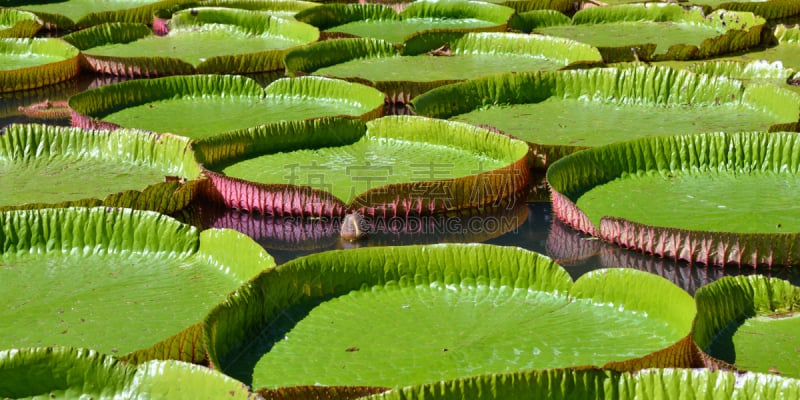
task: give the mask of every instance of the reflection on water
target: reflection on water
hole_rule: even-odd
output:
[[[661,275],[692,294],[701,286],[727,275],[760,274],[788,280],[800,286],[800,268],[776,268],[771,270],[733,267],[718,268],[659,258],[623,249],[576,232],[554,219],[549,202],[536,202],[496,211],[490,214],[462,214],[457,216],[419,218],[412,220],[367,220],[371,234],[364,240],[353,243],[339,239],[339,225],[337,221],[263,217],[239,212],[196,207],[175,217],[199,227],[233,228],[251,236],[281,263],[300,256],[328,250],[372,246],[467,242],[479,242],[508,246],[517,246],[548,255],[564,266],[575,279],[592,270],[609,267],[628,267]],[[45,123],[57,125],[70,125],[69,119],[49,120],[45,121],[23,115],[18,109],[35,103],[65,101],[72,95],[81,91],[121,81],[120,77],[83,76],[64,83],[29,91],[0,94],[0,129],[11,123]],[[535,187],[528,201],[547,201],[548,195],[542,174],[534,174]],[[251,77],[265,85],[282,76],[275,72]],[[411,114],[410,110],[403,106],[387,107],[387,114]]]

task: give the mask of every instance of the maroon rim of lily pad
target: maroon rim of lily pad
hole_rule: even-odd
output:
[[[208,178],[209,183],[203,191],[207,200],[226,207],[265,215],[310,218],[324,217],[331,218],[340,218],[350,214],[357,214],[363,217],[376,218],[408,217],[423,215],[436,215],[474,209],[494,209],[514,204],[526,198],[531,180],[527,151],[516,160],[497,169],[454,178],[389,184],[373,188],[359,194],[348,203],[328,192],[306,186],[285,183],[262,183],[229,176],[203,167],[204,173]],[[356,121],[350,118],[331,117],[302,121],[283,121],[265,125],[269,129],[289,129],[289,124],[314,122],[326,126],[331,126],[345,120]],[[470,125],[420,117],[399,117],[428,121],[432,123],[464,125],[465,129],[480,130],[522,144],[527,150],[527,145],[518,140]],[[444,187],[451,196],[443,198],[434,194],[442,192]]]
[[[599,226],[594,225],[589,218],[575,203],[570,197],[559,191],[560,183],[554,187],[551,172],[556,169],[550,168],[547,176],[550,186],[553,211],[556,217],[574,229],[628,249],[665,258],[709,265],[721,266],[734,265],[738,266],[765,267],[796,265],[800,258],[800,233],[795,232],[781,233],[749,233],[697,230],[648,225],[622,218],[605,216],[600,219]],[[570,162],[569,158],[586,156],[587,160],[597,153],[607,148],[624,146],[630,143],[661,140],[666,141],[669,137],[643,138],[595,148],[576,153],[557,163]],[[717,134],[711,133],[678,136],[687,138],[704,137],[715,135],[734,136],[756,134],[751,132],[736,134]],[[604,159],[613,164],[613,157]],[[779,133],[761,133],[769,135],[779,135]],[[770,141],[770,145],[781,146]],[[591,176],[598,179],[601,174]],[[564,180],[560,176],[555,179]],[[647,156],[637,155],[643,158]]]

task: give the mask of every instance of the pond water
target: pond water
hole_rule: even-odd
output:
[[[565,267],[574,278],[599,268],[620,267],[634,268],[660,275],[693,294],[697,288],[727,275],[760,274],[789,280],[796,285],[800,285],[800,267],[756,269],[748,267],[710,267],[654,257],[623,249],[589,237],[571,229],[555,219],[549,202],[538,201],[518,204],[486,215],[464,215],[453,218],[432,218],[409,221],[392,220],[384,221],[369,221],[373,233],[365,239],[354,243],[339,239],[337,224],[326,221],[301,221],[289,218],[266,218],[233,211],[215,210],[197,206],[176,216],[185,222],[204,227],[225,227],[239,230],[254,238],[280,263],[305,255],[338,248],[459,242],[479,242],[507,246],[517,246],[548,255]],[[70,125],[69,118],[36,119],[25,116],[18,108],[47,100],[54,105],[81,91],[119,81],[117,78],[82,76],[69,82],[31,91],[0,94],[0,129],[12,123],[45,123],[59,125]],[[278,77],[277,73],[254,77],[263,85]],[[408,112],[401,107],[387,107],[387,114],[401,114]],[[544,179],[540,173],[536,179]]]

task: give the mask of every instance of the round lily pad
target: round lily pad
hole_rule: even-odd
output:
[[[800,378],[800,338],[797,334],[800,329],[800,288],[784,280],[762,276],[739,276],[723,278],[699,289],[696,294],[697,314],[693,336],[698,346],[710,355],[742,370],[778,374],[788,377]]]
[[[517,248],[474,245],[449,245],[382,247],[326,252],[297,259],[259,276],[213,310],[206,319],[206,341],[210,359],[215,368],[258,389],[300,385],[343,385],[395,387],[454,379],[474,375],[584,365],[600,365],[619,370],[632,370],[650,366],[689,366],[692,362],[691,322],[695,312],[693,298],[661,277],[633,270],[615,269],[594,271],[573,283],[566,271],[546,257]]]
[[[0,92],[10,92],[36,88],[64,81],[77,76],[79,69],[79,50],[62,40],[53,38],[41,38],[21,39],[8,38],[0,40]]]
[[[398,13],[388,6],[377,4],[325,4],[302,11],[296,15],[297,19],[315,26],[323,30],[323,34],[343,34],[349,36],[374,38],[394,43],[402,43],[406,37],[416,32],[431,30],[486,31],[506,31],[507,23],[514,10],[507,7],[476,1],[418,1],[410,4]]]
[[[27,37],[31,37],[35,35],[44,24],[35,14],[28,12],[7,8],[2,8],[0,11],[0,38],[10,38],[14,37],[18,38]]]
[[[364,85],[319,77],[283,78],[263,88],[250,78],[226,75],[192,75],[129,81],[105,86],[78,94],[68,100],[73,112],[72,125],[87,128],[100,128],[111,129],[119,127],[137,128],[158,132],[167,132],[192,138],[201,138],[227,131],[246,128],[277,121],[312,118],[335,115],[346,115],[368,119],[383,115],[383,93]]]
[[[500,74],[437,88],[412,100],[416,114],[482,125],[489,125],[529,142],[533,148],[535,168],[545,168],[559,158],[578,150],[638,137],[713,131],[796,130],[800,112],[800,96],[770,84],[743,86],[741,82],[662,67],[636,67],[564,71],[546,73]]]
[[[3,308],[0,315],[4,320],[16,322],[0,327],[0,348],[67,346],[90,348],[136,362],[151,359],[175,359],[198,362],[205,358],[200,321],[212,307],[240,285],[263,270],[275,266],[272,258],[250,239],[236,231],[211,229],[203,232],[158,213],[108,208],[65,208],[0,212],[0,228],[4,240],[0,255],[0,268]]]
[[[184,183],[199,177],[200,171],[188,146],[188,140],[170,135],[160,135],[128,130],[106,131],[94,131],[44,125],[10,125],[0,137],[0,176],[3,182],[15,189],[0,191],[0,209],[19,208],[36,208],[45,205],[93,205],[122,206],[171,213],[185,207],[192,200],[197,182]]]
[[[110,0],[106,1],[84,0],[39,1],[35,0],[8,0],[4,6],[9,6],[33,12],[46,22],[50,29],[69,30],[78,29],[109,22],[123,22],[150,23],[154,12],[159,9],[187,1],[185,0]]]
[[[122,76],[145,77],[200,73],[254,73],[284,69],[283,58],[288,48],[316,41],[319,37],[319,31],[312,26],[292,20],[279,18],[255,11],[208,7],[198,7],[174,13],[169,23],[169,32],[162,36],[157,36],[146,26],[141,24],[119,23],[101,25],[67,35],[63,38],[78,47],[88,64],[95,72]]]
[[[552,70],[576,65],[601,63],[601,57],[597,49],[570,40],[533,35],[490,32],[426,32],[413,35],[406,40],[402,52],[389,42],[368,38],[343,39],[320,42],[297,48],[288,52],[285,59],[287,72],[291,74],[309,74],[335,77],[370,84],[385,93],[389,102],[408,102],[411,98],[441,85],[499,72]]]
[[[253,398],[244,384],[203,366],[172,360],[154,360],[135,366],[120,362],[115,358],[87,349],[63,347],[13,349],[0,351],[0,396],[6,399],[29,398],[146,398],[195,399],[201,397],[210,398],[247,399]]]
[[[721,10],[705,15],[701,9],[685,9],[679,5],[666,3],[648,3],[586,8],[579,11],[570,19],[562,14],[549,11],[533,11],[519,15],[512,27],[526,32],[563,37],[587,43],[600,49],[606,62],[683,59],[701,59],[755,47],[761,43],[761,31],[766,21],[748,12],[734,12]]]
[[[441,213],[505,203],[522,195],[529,182],[527,158],[528,148],[524,142],[465,124],[410,116],[390,116],[364,122],[353,119],[324,119],[308,121],[288,121],[198,140],[193,147],[212,184],[210,199],[229,207],[273,215],[340,217],[353,211],[368,217],[380,216],[389,217]]]
[[[574,228],[625,247],[665,257],[716,265],[794,265],[800,262],[800,254],[796,244],[800,230],[800,216],[793,198],[800,182],[797,177],[800,136],[796,133],[713,133],[645,138],[591,149],[570,155],[555,163],[548,169],[547,178],[551,187],[554,213]]]
[[[364,398],[374,400],[382,399],[427,400],[465,398],[479,400],[525,398],[579,399],[594,400],[616,399],[621,400],[667,398],[693,398],[715,400],[739,399],[743,400],[774,399],[791,399],[800,396],[800,382],[796,379],[753,373],[739,373],[728,371],[713,371],[701,369],[668,369],[647,369],[630,373],[624,373],[595,369],[568,369],[485,375],[400,388]]]

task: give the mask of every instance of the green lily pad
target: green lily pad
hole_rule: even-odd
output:
[[[700,289],[696,292],[697,314],[693,336],[698,346],[710,355],[743,370],[775,373],[789,377],[800,378],[800,288],[784,280],[759,276],[740,276],[723,278]]]
[[[119,22],[150,23],[154,12],[161,8],[169,7],[188,0],[113,0],[107,1],[85,0],[48,0],[44,1],[30,0],[8,0],[3,4],[7,7],[12,7],[33,12],[46,22],[50,29],[71,30],[111,22]]]
[[[651,399],[662,398],[666,399],[689,398],[716,400],[739,399],[744,400],[773,399],[791,399],[800,396],[800,380],[756,373],[740,374],[728,371],[715,371],[695,369],[650,369],[629,373],[623,373],[593,369],[564,369],[478,376],[401,388],[364,398],[374,400],[383,399],[426,400],[467,398],[475,400],[529,398],[605,400]]]
[[[318,216],[337,217],[355,211],[364,216],[401,216],[438,213],[492,205],[518,198],[528,184],[527,146],[524,142],[464,124],[418,117],[388,116],[367,122],[351,119],[328,119],[277,123],[197,141],[193,147],[213,185],[211,199],[228,207],[248,210],[270,215]]]
[[[71,45],[59,39],[49,38],[38,38],[22,39],[6,38],[0,40],[0,92],[10,92],[37,88],[68,80],[78,75],[79,69],[79,50]]]
[[[0,396],[6,399],[31,398],[147,398],[194,399],[201,397],[212,398],[247,399],[252,398],[245,385],[220,373],[201,366],[173,360],[153,361],[134,366],[120,362],[112,357],[87,349],[65,347],[12,349],[0,351]]]
[[[529,142],[533,148],[535,168],[545,168],[556,160],[575,151],[639,137],[712,131],[781,130],[796,130],[800,113],[800,96],[772,85],[754,85],[744,88],[740,82],[663,67],[640,67],[562,71],[548,73],[506,74],[491,76],[437,88],[412,100],[413,109],[420,115],[491,126]]]
[[[571,19],[561,14],[545,11],[533,11],[521,14],[511,26],[526,32],[563,37],[587,43],[598,48],[606,62],[687,59],[701,59],[747,49],[759,45],[761,41],[761,31],[766,21],[749,12],[733,12],[718,10],[706,16],[698,9],[687,10],[676,4],[658,3],[649,3],[587,8],[577,12]]]
[[[67,35],[64,39],[79,48],[88,65],[96,72],[123,76],[144,77],[200,73],[254,73],[284,69],[283,58],[288,48],[316,41],[320,37],[317,28],[293,20],[278,18],[260,12],[222,8],[200,7],[173,13],[166,36],[155,36],[146,25],[126,23],[104,24]]]
[[[187,139],[168,135],[159,135],[129,130],[95,131],[44,125],[10,125],[0,137],[0,176],[5,184],[15,189],[0,192],[0,209],[25,208],[36,208],[44,206],[97,205],[128,207],[171,213],[185,207],[192,200],[198,181],[182,182],[199,178],[200,168],[194,161]]]
[[[7,8],[2,8],[0,11],[0,38],[23,37],[31,37],[35,35],[43,25],[43,22],[33,13]]]
[[[169,26],[173,13],[184,10],[200,7],[219,7],[255,11],[274,17],[289,19],[294,19],[295,14],[303,10],[320,5],[317,3],[299,0],[204,0],[202,1],[196,1],[182,2],[171,7],[156,10],[154,14],[152,24],[154,33],[161,36],[166,35],[170,30]]]
[[[541,10],[545,9],[554,10],[566,13],[574,12],[575,8],[575,2],[571,0],[489,0],[488,3],[496,4],[512,8],[519,13],[534,10]]]
[[[800,216],[792,199],[800,183],[797,176],[800,136],[796,133],[713,133],[645,138],[591,149],[568,156],[550,166],[546,175],[552,191],[554,212],[562,220],[579,230],[625,247],[665,257],[716,265],[794,265],[800,262],[800,249],[795,245],[800,231]]]
[[[698,5],[703,6],[710,10],[715,10],[720,9],[732,11],[740,11],[751,12],[768,20],[775,20],[800,15],[800,3],[793,0],[690,0],[688,3],[692,5]]]
[[[779,25],[774,28],[774,33],[777,43],[776,45],[742,54],[731,58],[748,62],[762,60],[773,62],[780,61],[786,68],[790,68],[796,70],[800,70],[800,25],[789,26],[783,25]]]
[[[3,308],[0,315],[5,321],[16,321],[0,328],[0,348],[67,346],[90,348],[136,362],[158,358],[199,362],[205,358],[200,321],[212,307],[240,285],[263,270],[274,266],[273,259],[254,242],[242,234],[229,230],[208,230],[201,232],[163,215],[152,212],[105,208],[63,208],[0,212],[0,226],[4,239],[0,261]]]
[[[534,35],[488,32],[479,33],[447,32],[434,32],[411,35],[407,40],[402,52],[390,43],[375,39],[361,38],[324,41],[294,49],[288,52],[285,59],[287,74],[310,74],[335,77],[369,84],[384,92],[390,102],[408,102],[411,98],[441,85],[499,72],[553,70],[570,66],[595,64],[602,61],[598,49],[569,40]]]
[[[315,26],[327,33],[335,33],[379,39],[394,43],[403,43],[406,37],[416,32],[431,30],[484,31],[493,31],[502,32],[506,30],[507,23],[514,10],[507,7],[476,1],[417,1],[408,5],[402,12],[398,13],[388,6],[377,4],[326,4],[297,13],[297,19]]]
[[[158,132],[167,132],[192,138],[202,138],[227,131],[246,128],[277,121],[312,118],[335,115],[347,115],[368,119],[380,116],[383,111],[383,94],[367,86],[319,77],[282,78],[263,88],[254,80],[240,76],[212,75],[193,75],[129,81],[105,86],[78,94],[68,100],[73,112],[73,125],[86,128],[100,128],[111,129],[119,127],[136,128]]]
[[[601,365],[622,371],[658,365],[687,366],[692,363],[691,320],[695,312],[693,298],[661,277],[633,270],[615,269],[594,271],[573,283],[566,271],[546,257],[517,248],[474,245],[453,245],[384,247],[325,252],[293,260],[252,280],[212,311],[205,321],[207,346],[213,367],[258,389],[298,385],[357,385],[391,387],[419,384],[482,374],[582,365]]]

